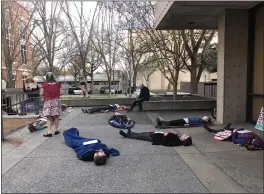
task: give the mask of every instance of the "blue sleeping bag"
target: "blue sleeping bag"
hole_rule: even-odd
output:
[[[106,151],[112,155],[113,156],[118,156],[120,155],[119,151],[113,148],[110,148],[110,149],[98,139],[92,138],[87,138],[81,137],[79,136],[79,132],[77,128],[71,128],[63,132],[63,134],[66,144],[70,147],[75,150],[78,159],[82,160],[85,155],[90,152],[94,152],[97,150],[102,150]],[[93,140],[97,140],[97,143],[87,144],[86,143]]]
[[[108,122],[111,126],[122,129],[129,129],[133,128],[134,124],[135,126],[135,121],[131,120],[130,118],[125,115],[115,115],[111,116],[111,117]]]

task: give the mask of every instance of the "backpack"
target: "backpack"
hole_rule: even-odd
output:
[[[111,116],[108,122],[109,124],[110,125],[117,128],[124,129],[128,129],[132,128],[135,124],[135,121],[131,120],[130,118],[125,115],[115,115]]]

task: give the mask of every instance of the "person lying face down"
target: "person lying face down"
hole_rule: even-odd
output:
[[[73,149],[74,149],[77,155],[77,158],[84,161],[94,161],[96,165],[104,165],[106,162],[109,155],[115,156],[119,156],[120,155],[119,151],[113,148],[109,148],[98,139],[92,138],[88,138],[80,137],[79,135],[79,131],[75,128],[71,128],[63,132],[63,134],[65,141],[66,145],[67,145]]]
[[[191,127],[196,126],[207,125],[211,123],[211,121],[210,117],[206,116],[205,116],[201,118],[199,117],[193,117],[185,118],[174,120],[167,121],[165,120],[161,117],[157,117],[156,120],[157,123],[156,128],[162,128],[182,126]]]
[[[146,132],[136,133],[131,131],[131,129],[128,129],[128,132],[126,133],[120,129],[119,134],[126,138],[141,140],[148,141],[152,142],[152,145],[174,146],[179,146],[183,145],[184,146],[188,146],[192,145],[192,138],[186,134],[180,135],[169,132],[158,131],[154,132]]]

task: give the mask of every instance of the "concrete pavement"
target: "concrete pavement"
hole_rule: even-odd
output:
[[[79,108],[75,108],[72,112],[66,115],[61,122],[61,131],[74,127],[80,129],[80,135],[86,137],[95,137],[100,139],[107,145],[120,151],[121,156],[110,158],[105,166],[96,167],[93,162],[85,162],[78,160],[74,151],[65,145],[62,134],[47,139],[42,136],[43,132],[39,132],[17,147],[5,153],[2,160],[2,192],[30,193],[41,192],[85,193],[89,192],[104,193],[134,193],[138,192],[153,193],[194,193],[243,193],[247,192],[256,193],[263,192],[263,151],[251,152],[229,142],[217,142],[211,138],[214,137],[202,128],[195,128],[169,129],[165,131],[186,133],[192,136],[194,146],[173,148],[160,146],[154,146],[149,142],[126,139],[117,134],[119,130],[108,125],[108,119],[111,113],[94,114],[90,115],[83,114]],[[155,130],[153,122],[158,114],[168,119],[208,114],[204,112],[186,112],[158,112],[140,113],[132,112],[127,114],[137,122],[133,131],[151,131]]]

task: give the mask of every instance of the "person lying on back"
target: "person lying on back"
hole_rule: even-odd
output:
[[[152,142],[152,145],[174,146],[182,146],[180,145],[187,146],[192,145],[192,138],[189,136],[185,134],[184,135],[180,135],[169,132],[158,131],[154,132],[146,132],[136,133],[131,131],[131,129],[128,129],[128,132],[126,133],[120,129],[119,134],[126,138],[141,140]]]
[[[191,127],[198,126],[207,125],[211,123],[211,121],[210,117],[206,116],[205,116],[201,118],[199,117],[192,117],[180,119],[167,121],[165,120],[161,117],[157,117],[156,121],[157,123],[157,124],[156,128],[160,128],[177,127],[183,127],[183,126],[187,127]]]

